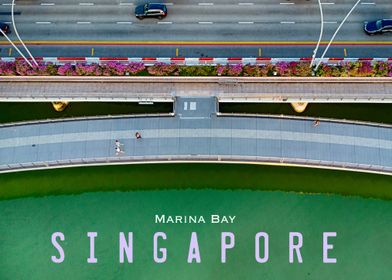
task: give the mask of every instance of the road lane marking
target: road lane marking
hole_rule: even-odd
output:
[[[336,3],[332,2],[324,2],[320,4],[324,5],[333,5]]]
[[[283,2],[279,4],[282,5],[292,5],[296,3],[284,2]]]
[[[166,6],[173,6],[175,4],[173,3],[165,3]]]
[[[246,6],[247,5],[254,5],[254,3],[249,3],[243,2],[245,3],[238,3],[238,5]]]
[[[123,6],[128,6],[126,5],[132,6],[133,4],[134,3],[130,3],[122,2],[118,5]]]
[[[42,3],[39,5],[44,6],[52,6],[56,4],[54,3]]]
[[[337,22],[335,21],[324,21],[324,24],[337,24]]]
[[[118,24],[132,24],[132,22],[115,22]]]
[[[377,3],[369,2],[363,2],[359,4],[363,5],[374,5]]]
[[[4,3],[1,5],[6,6],[11,6],[13,4],[11,3]]]
[[[240,24],[254,24],[254,22],[237,22]]]
[[[198,3],[199,6],[210,6],[214,5],[214,3]]]
[[[157,24],[172,24],[172,22],[162,21],[161,22],[157,22]]]
[[[36,24],[51,24],[51,22],[47,22],[46,20],[46,22],[42,21],[38,21],[40,22],[36,22]]]
[[[91,6],[95,4],[93,3],[79,3],[79,5],[84,6]]]
[[[213,24],[213,22],[197,22],[200,24]]]
[[[91,22],[77,22],[77,24],[91,24]]]
[[[295,22],[293,21],[282,21],[279,23],[284,24],[295,24]]]

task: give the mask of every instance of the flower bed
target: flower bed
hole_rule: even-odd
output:
[[[167,64],[159,62],[152,66],[146,66],[141,62],[120,63],[118,62],[109,62],[105,64],[90,64],[84,63],[57,65],[50,63],[40,63],[38,67],[32,68],[25,62],[21,61],[14,62],[0,62],[0,76],[107,76],[234,76],[257,77],[277,76],[290,77],[313,77],[309,62],[278,62],[275,64],[253,65],[248,64],[244,65],[240,64],[220,65],[213,66],[209,65],[193,66],[188,66],[173,64]],[[392,77],[392,62],[383,62],[381,61],[372,63],[368,61],[360,61],[356,62],[342,62],[335,64],[321,64],[314,76],[325,77]]]

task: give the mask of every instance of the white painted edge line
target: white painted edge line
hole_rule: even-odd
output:
[[[248,2],[240,3],[242,2],[238,3],[238,5],[246,6],[247,5],[254,5],[254,3],[246,3]]]
[[[115,22],[118,24],[132,24],[132,22]]]
[[[293,5],[296,3],[286,2],[282,2],[278,4],[282,5]]]
[[[173,3],[165,3],[166,6],[173,6],[175,4]]]
[[[41,21],[40,22],[36,22],[36,24],[51,24],[51,22],[47,22]]]
[[[39,5],[44,6],[52,6],[56,4],[54,3],[42,3]]]
[[[363,2],[359,4],[363,5],[376,5],[376,3],[372,2]]]
[[[238,22],[238,24],[254,24],[254,22]]]
[[[325,24],[337,24],[337,22],[335,21],[324,21]]]
[[[126,6],[127,5],[131,6],[135,4],[131,3],[122,2],[118,5],[122,6]]]
[[[279,23],[284,24],[295,24],[295,22],[293,21],[282,21]]]
[[[323,2],[320,4],[325,5],[333,5],[336,3],[332,2]]]
[[[93,3],[79,3],[79,5],[84,6],[91,6],[95,4]]]
[[[199,6],[210,6],[214,5],[214,3],[198,3]]]
[[[91,24],[91,22],[77,22],[77,24]]]
[[[4,3],[1,5],[6,6],[12,6],[12,3]]]
[[[213,22],[197,22],[200,24],[213,24]]]
[[[157,24],[172,24],[172,22],[164,21],[160,21],[162,22],[157,22]]]

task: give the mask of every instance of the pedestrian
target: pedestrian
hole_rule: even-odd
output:
[[[320,120],[316,119],[313,123],[314,128],[315,127],[319,125],[320,124]]]
[[[135,135],[136,139],[141,139],[142,137],[140,133],[138,132],[136,132]]]
[[[120,140],[115,140],[115,145],[116,149],[119,148],[120,148],[121,144],[119,141]]]

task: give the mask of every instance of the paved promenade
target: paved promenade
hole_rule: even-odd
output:
[[[7,171],[29,168],[44,168],[48,166],[67,165],[78,165],[98,163],[129,161],[203,160],[217,161],[257,161],[338,167],[377,171],[392,174],[392,128],[388,127],[331,122],[323,120],[315,127],[312,120],[258,117],[216,116],[216,98],[178,98],[176,103],[176,116],[111,118],[103,119],[65,121],[0,127],[0,170]],[[121,152],[116,152],[115,139],[120,141]],[[135,137],[136,132],[141,133],[141,140]]]
[[[339,102],[363,102],[392,103],[392,78],[286,78],[282,77],[266,78],[232,77],[57,77],[53,77],[1,77],[0,82],[0,101],[56,101],[60,100],[73,101],[140,101],[153,100],[157,102],[172,101],[175,96],[186,97],[190,96],[201,97],[215,97],[224,102],[234,101],[239,102]]]

